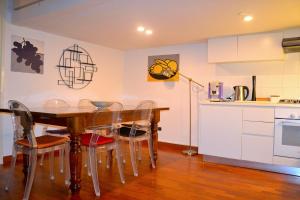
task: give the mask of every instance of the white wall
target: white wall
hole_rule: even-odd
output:
[[[2,55],[3,49],[3,41],[2,43],[3,37],[3,29],[4,15],[5,1],[0,1],[0,106],[1,104],[1,98],[2,94],[1,91],[2,79],[1,70],[3,66],[3,58],[2,60],[3,53]],[[3,149],[1,147],[2,147],[3,139],[1,132],[0,134],[0,164],[4,163],[3,162],[2,158],[3,156]],[[1,123],[0,121],[0,125],[1,127]]]
[[[180,72],[189,76],[206,86],[206,87],[198,93],[193,91],[192,114],[192,144],[197,145],[197,140],[198,131],[197,127],[198,117],[197,112],[198,106],[197,102],[207,98],[207,86],[209,81],[218,80],[224,82],[225,90],[225,96],[230,96],[233,92],[232,86],[237,85],[247,85],[250,89],[250,95],[252,87],[251,75],[257,75],[257,97],[268,97],[273,94],[281,95],[282,98],[296,98],[300,99],[300,53],[287,54],[285,61],[258,62],[219,64],[208,64],[207,59],[207,42],[196,44],[190,44],[147,49],[133,50],[126,52],[125,56],[124,75],[124,98],[128,101],[134,101],[140,99],[154,99],[162,106],[170,107],[170,111],[162,112],[162,116],[161,121],[162,131],[159,135],[159,140],[162,141],[180,144],[188,144],[189,124],[188,118],[189,114],[188,105],[188,82],[182,78],[177,82],[168,83],[166,82],[146,82],[148,56],[179,53],[180,55]],[[300,29],[284,30],[284,37],[293,37],[300,36]]]
[[[45,100],[51,98],[63,98],[75,105],[80,98],[85,98],[109,100],[113,98],[119,98],[122,91],[122,87],[120,83],[122,79],[123,59],[123,52],[121,51],[95,45],[79,41],[46,33],[12,25],[8,25],[5,35],[5,47],[6,51],[4,53],[4,86],[3,90],[4,96],[4,102],[10,99],[17,99],[30,106],[34,106],[39,104]],[[74,44],[78,44],[87,50],[98,68],[98,70],[94,75],[93,81],[86,88],[79,90],[70,89],[65,86],[57,85],[57,82],[60,78],[57,66],[61,53],[66,48]],[[13,72],[10,71],[11,41],[11,35],[16,35],[39,40],[44,42],[45,46],[44,51],[44,75],[37,74]]]
[[[4,49],[3,88],[2,103],[1,107],[7,107],[7,101],[11,99],[15,99],[20,101],[31,107],[42,105],[42,102],[51,98],[63,98],[71,104],[76,105],[79,99],[84,98],[99,100],[115,100],[121,98],[122,90],[122,78],[124,57],[124,53],[121,51],[71,39],[39,31],[13,25],[7,23],[5,28],[4,45]],[[61,53],[66,48],[74,44],[78,44],[88,51],[94,62],[99,69],[94,75],[93,81],[85,88],[80,90],[74,90],[62,85],[57,85],[57,82],[60,77],[57,67]],[[44,74],[37,74],[13,72],[10,71],[11,43],[11,35],[16,35],[37,40],[44,41]],[[11,148],[12,135],[10,117],[2,115],[1,119],[3,125],[0,133],[3,137],[2,141],[6,141],[3,146],[4,155],[9,155]]]
[[[197,82],[205,84],[210,80],[213,75],[213,66],[207,63],[207,43],[202,43],[199,44],[171,46],[159,48],[149,49],[134,50],[126,52],[125,57],[123,91],[125,100],[132,102],[142,99],[152,99],[157,101],[158,105],[170,107],[170,111],[163,111],[161,117],[161,124],[162,130],[159,136],[159,140],[179,144],[188,144],[189,124],[188,120],[189,116],[189,111],[188,81],[182,78],[181,77],[179,82],[147,82],[147,68],[148,56],[154,55],[171,54],[180,53],[180,72],[188,76],[193,77]],[[197,120],[197,101],[206,97],[206,89],[198,92],[194,89],[192,96],[192,134],[193,144],[196,145],[198,135]]]

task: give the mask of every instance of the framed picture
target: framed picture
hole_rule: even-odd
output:
[[[39,74],[43,74],[44,68],[44,43],[41,41],[36,40],[22,37],[14,35],[12,35],[11,62],[11,71],[16,72],[30,73]]]
[[[172,54],[170,55],[164,55],[148,56],[148,81],[178,81],[179,79],[179,54]]]

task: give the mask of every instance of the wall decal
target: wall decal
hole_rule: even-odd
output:
[[[85,87],[92,81],[94,73],[97,72],[97,68],[95,64],[93,63],[92,59],[87,51],[81,47],[75,44],[74,45],[63,50],[63,52],[60,58],[59,63],[57,66],[58,67],[61,79],[59,80],[58,81],[58,85],[65,85],[70,88],[75,89],[81,89]]]
[[[172,54],[170,55],[164,55],[148,56],[148,81],[178,81],[179,79],[179,54]]]
[[[44,60],[44,43],[41,41],[36,40],[13,35],[12,36],[11,63],[11,71],[15,72],[32,73],[43,74]]]

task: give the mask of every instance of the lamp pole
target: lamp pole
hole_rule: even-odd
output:
[[[192,78],[185,75],[181,73],[178,74],[183,77],[189,81],[189,146],[187,150],[183,150],[182,153],[190,156],[196,155],[198,153],[194,150],[192,150],[191,137],[192,128],[191,115],[192,111],[190,110],[192,110],[191,101],[191,89],[192,83],[193,83],[203,88],[204,86],[201,84],[193,80]]]

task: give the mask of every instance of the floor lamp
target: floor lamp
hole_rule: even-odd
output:
[[[192,127],[191,116],[191,87],[192,83],[193,83],[203,88],[204,86],[201,84],[195,81],[191,78],[183,74],[180,73],[178,74],[189,81],[189,146],[187,150],[183,150],[182,153],[190,156],[196,155],[198,153],[194,150],[192,150],[191,137],[192,128],[191,125]]]

